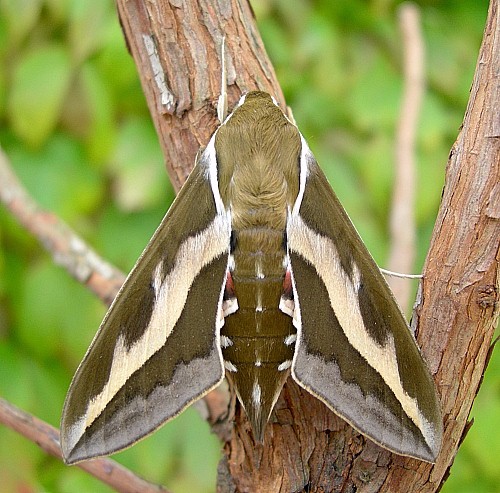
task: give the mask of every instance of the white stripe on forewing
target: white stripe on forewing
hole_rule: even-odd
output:
[[[307,143],[301,133],[300,135],[301,143],[300,165],[299,186],[299,190],[297,198],[293,207],[292,213],[294,216],[298,215],[302,202],[305,191],[306,183],[309,172],[309,159],[313,158],[312,152],[310,150]]]
[[[108,380],[101,393],[93,398],[88,404],[85,416],[84,429],[92,423],[116,394],[123,386],[132,373],[139,369],[151,356],[164,346],[180,316],[186,302],[189,290],[195,278],[203,267],[228,250],[230,233],[230,223],[226,215],[218,215],[207,229],[195,236],[188,238],[181,246],[178,251],[174,267],[161,282],[162,268],[160,263],[155,269],[152,280],[156,299],[148,328],[140,338],[127,350],[123,336],[119,336],[114,351],[113,359]]]
[[[200,159],[200,163],[204,168],[206,177],[209,181],[214,198],[218,215],[223,215],[225,209],[220,192],[218,182],[218,174],[215,145],[216,131],[212,136]]]
[[[365,327],[358,303],[358,291],[361,275],[358,268],[354,263],[352,277],[342,268],[338,253],[334,244],[329,238],[321,236],[308,227],[299,215],[289,215],[287,229],[288,246],[290,250],[296,252],[313,265],[328,291],[330,303],[341,326],[349,342],[363,357],[383,378],[401,404],[406,413],[423,433],[426,440],[431,433],[432,427],[419,410],[417,401],[406,393],[402,386],[398,369],[394,339],[391,333],[388,337],[386,344],[382,347],[370,336]],[[297,317],[299,323],[298,332],[298,339],[300,345],[301,334],[300,299],[296,299]],[[294,287],[294,295],[297,296],[293,274],[292,265],[292,283]]]

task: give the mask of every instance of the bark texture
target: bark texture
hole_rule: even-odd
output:
[[[500,101],[500,20],[499,0],[491,0],[486,24],[468,104],[461,130],[450,152],[442,201],[425,265],[422,287],[422,302],[417,310],[420,336],[419,341],[435,379],[441,396],[445,432],[443,446],[438,462],[433,469],[431,477],[438,479],[444,477],[468,428],[467,419],[487,364],[495,328],[498,322],[500,277]]]
[[[215,431],[225,440],[225,456],[219,467],[218,492],[400,492],[434,492],[439,488],[455,455],[467,424],[467,418],[482,377],[498,315],[500,211],[500,135],[498,69],[499,51],[498,0],[492,0],[464,124],[450,155],[443,198],[424,272],[421,302],[416,311],[418,341],[433,373],[441,396],[445,426],[443,449],[436,465],[394,455],[377,446],[355,431],[318,401],[289,380],[277,404],[274,422],[268,426],[264,447],[254,445],[243,411],[236,405],[234,422],[211,416]],[[180,187],[190,171],[199,147],[205,145],[217,126],[216,102],[220,92],[220,49],[222,37],[226,36],[227,83],[230,109],[243,92],[258,88],[270,92],[283,104],[283,97],[256,27],[251,9],[246,0],[175,0],[156,2],[145,0],[117,0],[119,15],[130,50],[136,62],[150,109],[165,155],[169,173],[176,188]]]
[[[217,124],[216,106],[221,86],[221,39],[226,36],[226,56],[228,99],[229,107],[233,107],[242,93],[259,88],[272,93],[280,103],[284,103],[284,98],[258,32],[250,5],[246,0],[220,0],[215,2],[208,0],[173,0],[169,1],[117,0],[120,20],[129,49],[136,62],[146,97],[166,159],[168,172],[177,191],[184,182],[193,166],[195,157],[200,147],[206,145]]]

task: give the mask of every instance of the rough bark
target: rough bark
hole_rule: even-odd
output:
[[[284,103],[284,98],[256,27],[251,6],[244,0],[237,0],[212,2],[208,0],[178,0],[150,2],[143,0],[117,0],[119,16],[129,49],[136,62],[146,97],[166,159],[168,172],[177,191],[184,182],[193,166],[195,156],[201,146],[206,145],[217,124],[216,105],[221,86],[221,63],[220,56],[222,37],[226,36],[226,58],[229,107],[233,107],[242,93],[258,88],[271,92],[280,103]],[[158,75],[154,56],[148,46],[152,41],[161,69],[166,87],[162,90],[162,74]],[[168,102],[162,103],[162,92]]]
[[[500,45],[499,0],[491,0],[486,24],[468,104],[461,130],[449,156],[442,200],[425,266],[422,287],[422,302],[418,308],[420,343],[440,391],[445,426],[444,444],[438,461],[431,473],[435,479],[444,477],[468,428],[467,419],[487,364],[491,342],[499,316],[500,258],[500,81],[499,75]]]
[[[270,425],[264,447],[254,445],[243,411],[236,405],[234,424],[228,436],[227,427],[214,427],[221,437],[228,437],[224,447],[226,455],[219,468],[218,492],[264,492],[337,491],[377,492],[381,491],[432,492],[438,489],[457,451],[485,366],[493,332],[498,317],[500,205],[498,60],[499,56],[498,0],[492,0],[470,99],[462,129],[450,155],[443,198],[424,272],[421,303],[416,310],[418,341],[435,377],[441,396],[445,425],[444,447],[436,465],[394,455],[375,445],[355,431],[318,401],[289,380],[277,404],[274,422]],[[227,82],[230,108],[242,92],[257,88],[271,92],[283,104],[283,98],[253,19],[253,14],[246,0],[211,1],[177,0],[154,2],[143,0],[118,0],[118,9],[127,42],[138,67],[143,86],[165,155],[169,174],[178,189],[191,168],[200,145],[205,145],[216,126],[216,103],[220,90],[220,48],[222,36],[226,35]],[[154,40],[154,49],[148,44],[147,39]]]

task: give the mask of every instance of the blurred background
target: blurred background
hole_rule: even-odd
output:
[[[174,197],[132,59],[127,52],[112,0],[0,0],[0,143],[27,189],[43,206],[59,215],[105,258],[128,273]],[[297,0],[255,0],[251,1],[265,44],[297,123],[377,262],[384,267],[388,252],[388,216],[394,160],[394,138],[402,92],[402,41],[396,18],[399,2],[388,0]],[[58,427],[64,397],[72,376],[106,311],[102,303],[55,264],[39,244],[0,207],[0,396]],[[488,7],[487,0],[419,1],[426,48],[426,90],[418,129],[416,203],[418,253],[413,272],[421,271],[439,204],[448,154],[459,130],[466,107]],[[194,409],[190,409],[145,441],[114,457],[147,479],[165,484],[176,492],[215,492],[216,470],[221,446]],[[476,419],[454,463],[443,493],[500,492],[498,457],[500,446],[500,358],[493,357],[471,415]],[[0,425],[0,492],[107,492],[111,491],[78,469],[67,467],[12,431]]]

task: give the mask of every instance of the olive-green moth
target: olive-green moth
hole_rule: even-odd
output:
[[[67,464],[119,451],[149,434],[221,383],[225,375],[245,410],[257,442],[264,441],[267,424],[282,388],[289,376],[370,439],[393,452],[433,462],[439,452],[442,436],[442,420],[434,383],[405,320],[387,284],[315,160],[304,138],[267,93],[253,91],[242,97],[238,105],[215,132],[204,151],[198,156],[194,169],[116,297],[72,381],[64,407],[61,428],[61,446]]]

